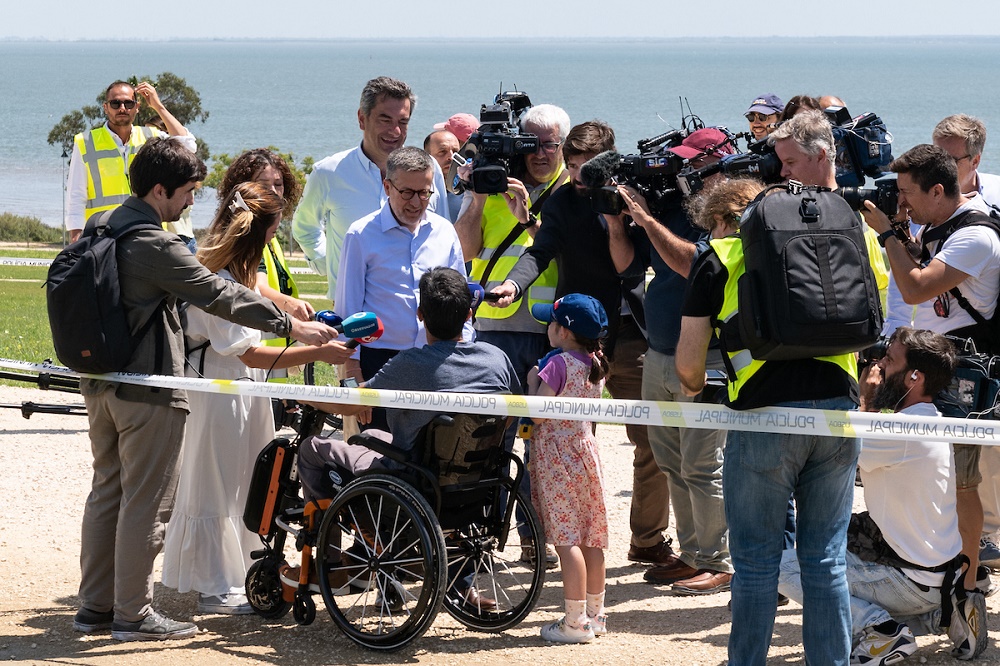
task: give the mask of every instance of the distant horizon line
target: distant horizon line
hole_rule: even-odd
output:
[[[67,43],[102,43],[106,42],[127,43],[256,42],[355,42],[360,43],[383,42],[432,42],[445,39],[452,43],[495,43],[526,42],[538,40],[556,40],[561,42],[598,41],[612,41],[619,42],[624,39],[639,42],[723,41],[736,40],[760,42],[773,40],[792,41],[848,39],[870,41],[873,35],[784,35],[754,36],[720,35],[700,36],[694,35],[669,37],[665,36],[573,36],[539,35],[504,38],[458,37],[439,35],[440,36],[404,37],[253,37],[248,36],[232,37],[170,37],[142,39],[133,37],[127,38],[104,37],[100,38],[61,38],[0,36],[0,42]],[[997,39],[1000,34],[902,34],[891,36],[879,36],[879,41],[894,41],[916,39],[971,39],[982,40]]]

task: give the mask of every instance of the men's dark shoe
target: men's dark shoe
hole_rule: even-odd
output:
[[[475,586],[470,586],[462,595],[462,599],[467,606],[479,613],[490,612],[496,611],[497,607],[497,602],[493,599],[481,594]]]
[[[180,622],[169,619],[155,611],[153,611],[141,621],[129,622],[114,620],[112,627],[112,638],[123,641],[142,640],[157,640],[187,638],[197,634],[199,628],[192,622]]]
[[[695,576],[675,582],[672,586],[672,591],[677,595],[683,596],[712,594],[729,590],[732,574],[710,570],[699,570]]]
[[[789,605],[790,601],[788,597],[784,595],[779,593],[777,603],[777,607],[785,606]],[[727,607],[731,612],[732,608],[732,600],[730,599],[727,603]]]
[[[677,556],[671,547],[670,539],[662,541],[656,545],[648,547],[641,547],[631,546],[628,552],[627,558],[629,561],[659,565],[668,565],[677,561]]]
[[[673,563],[659,566],[655,566],[647,570],[644,575],[644,581],[655,584],[671,584],[683,580],[691,578],[699,573],[699,571],[689,566],[677,558]]]
[[[81,606],[74,617],[73,628],[77,632],[89,633],[110,630],[114,621],[114,612],[111,610],[104,612],[97,612]]]

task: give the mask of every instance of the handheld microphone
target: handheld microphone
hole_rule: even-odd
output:
[[[604,185],[615,176],[616,171],[621,161],[621,156],[617,151],[609,150],[601,153],[584,163],[580,169],[580,181],[589,188],[596,188]]]
[[[347,342],[346,347],[354,349],[361,343],[370,343],[380,338],[384,331],[383,323],[375,313],[367,312],[360,312],[352,315],[343,320],[342,329],[343,334],[352,339]]]
[[[486,292],[484,288],[478,283],[474,282],[469,282],[468,285],[470,293],[472,299],[471,304],[471,308],[474,312],[482,302],[495,302],[500,300],[501,296],[491,292]]]
[[[342,324],[344,320],[337,313],[332,310],[323,310],[316,313],[315,316],[316,321],[323,323],[330,327],[335,329],[339,332],[343,332]]]

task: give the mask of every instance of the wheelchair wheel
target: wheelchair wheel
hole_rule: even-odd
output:
[[[449,533],[446,539],[448,570],[448,587],[444,601],[445,608],[455,619],[470,628],[481,631],[498,632],[514,626],[524,619],[533,608],[543,588],[545,575],[544,548],[531,548],[529,561],[522,561],[522,550],[519,539],[529,539],[536,544],[545,544],[541,524],[526,494],[519,490],[514,497],[515,506],[510,526],[488,519]],[[501,535],[508,539],[501,551],[500,546]],[[518,514],[526,518],[518,523]],[[470,596],[470,588],[476,592]]]
[[[283,599],[282,594],[283,590],[278,571],[280,564],[268,556],[255,562],[249,569],[245,583],[247,600],[257,615],[270,620],[281,619],[288,611],[291,604]]]
[[[327,608],[333,620],[350,639],[367,648],[378,650],[395,650],[420,637],[431,625],[440,607],[446,578],[443,536],[430,506],[412,487],[396,478],[385,475],[365,475],[346,486],[335,498],[324,514],[315,549],[320,588]]]

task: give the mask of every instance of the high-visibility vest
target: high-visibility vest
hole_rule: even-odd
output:
[[[482,218],[483,246],[478,256],[473,259],[470,278],[480,283],[486,267],[498,247],[518,223],[517,218],[510,212],[505,199],[505,195],[490,195],[485,202]],[[531,308],[535,303],[554,303],[558,276],[556,262],[553,261],[530,286],[523,298],[524,305],[499,308],[485,301],[477,307],[476,317],[480,319],[506,319],[517,313],[521,307]],[[525,250],[532,245],[533,239],[525,229],[520,234],[497,261],[489,274],[487,283],[482,285],[488,291],[501,284],[507,277]],[[562,166],[543,191],[548,191],[559,182],[565,170]]]
[[[146,141],[158,135],[158,131],[148,127],[133,126],[129,140],[125,145],[124,158],[111,132],[105,124],[86,132],[77,134],[74,139],[84,164],[87,176],[87,197],[85,205],[84,220],[88,219],[95,213],[115,208],[124,202],[132,193],[128,176],[129,167],[134,156]]]
[[[725,325],[738,315],[738,281],[745,272],[745,265],[742,242],[738,235],[708,241],[727,271],[727,281],[725,285],[723,305],[717,318],[716,334],[722,342],[730,364],[736,374],[727,384],[729,402],[734,403],[746,382],[763,367],[766,361],[754,359],[747,348],[729,350],[720,325]],[[840,355],[816,357],[817,360],[833,363],[853,377],[857,378],[857,368],[855,354],[849,353]]]
[[[276,238],[272,238],[268,247],[264,247],[263,258],[266,270],[268,286],[277,291],[281,292],[275,258],[288,276],[288,284],[291,290],[290,295],[297,299],[299,292],[285,261],[279,242]],[[265,338],[262,343],[267,346],[284,347],[287,343],[287,338]]]

